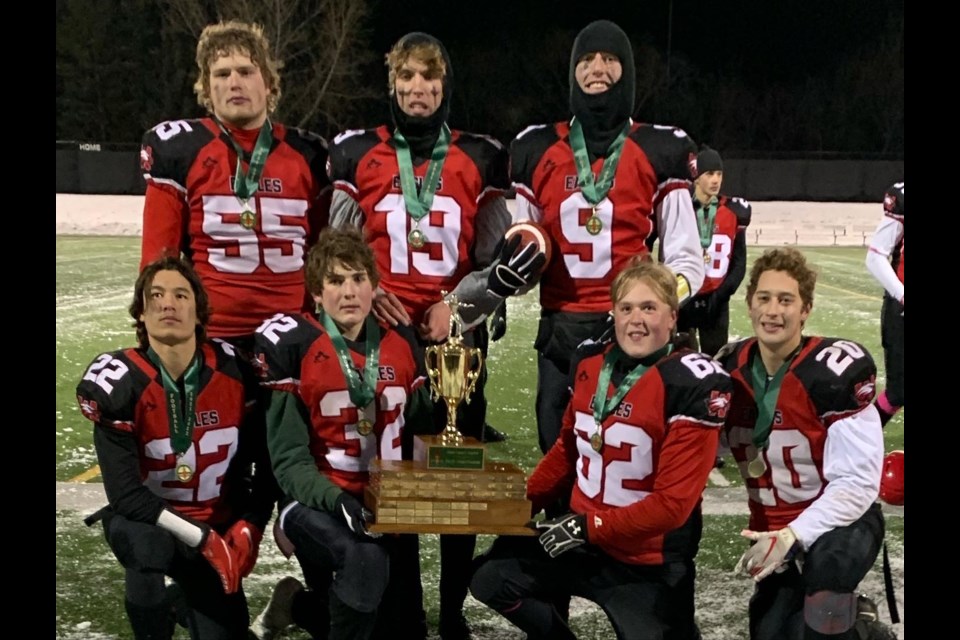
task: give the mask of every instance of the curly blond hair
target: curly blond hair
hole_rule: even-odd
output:
[[[268,42],[261,25],[235,21],[228,21],[209,25],[203,29],[197,44],[196,55],[198,75],[193,88],[199,104],[213,114],[213,105],[210,96],[210,67],[219,58],[226,55],[237,54],[246,55],[259,68],[268,89],[267,102],[267,114],[271,114],[276,110],[281,94],[279,71],[283,64],[271,56]]]

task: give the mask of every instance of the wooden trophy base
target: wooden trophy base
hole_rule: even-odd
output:
[[[370,481],[365,490],[365,505],[375,514],[375,522],[369,530],[379,533],[497,534],[514,535],[535,535],[534,531],[524,525],[531,520],[531,502],[525,499],[526,481],[523,471],[514,464],[487,461],[482,469],[428,468],[426,460],[408,461],[374,460],[370,467]]]

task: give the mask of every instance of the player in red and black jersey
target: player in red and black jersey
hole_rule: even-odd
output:
[[[170,638],[173,632],[172,607],[182,592],[183,606],[177,616],[195,639],[233,639],[245,637],[250,618],[240,581],[252,570],[275,495],[263,435],[243,421],[253,390],[246,389],[240,363],[229,343],[206,340],[205,324],[210,314],[209,301],[196,273],[180,258],[168,257],[147,265],[137,281],[130,313],[136,321],[139,347],[97,356],[76,389],[82,414],[94,423],[94,441],[109,506],[101,512],[106,540],[125,570],[125,607],[135,638]],[[166,589],[163,576],[174,579],[176,587]]]
[[[279,526],[294,547],[310,591],[303,591],[293,599],[293,620],[316,637],[368,638],[374,633],[378,617],[384,627],[400,624],[416,636],[417,626],[425,637],[416,535],[381,537],[366,530],[372,514],[363,507],[363,489],[368,483],[371,460],[400,460],[409,442],[406,436],[414,398],[425,382],[425,358],[410,327],[382,327],[370,312],[378,278],[372,251],[357,231],[326,229],[307,257],[307,285],[321,311],[317,314],[276,315],[257,328],[256,351],[261,368],[262,384],[273,392],[267,419],[270,456],[276,477],[284,494]],[[329,599],[329,620],[324,615],[326,595]]]
[[[746,299],[756,337],[728,346],[719,357],[733,378],[734,393],[726,424],[729,443],[747,486],[750,515],[749,529],[741,534],[754,542],[736,568],[758,582],[749,606],[751,640],[801,637],[851,639],[861,638],[859,626],[881,624],[858,619],[857,586],[876,561],[884,533],[884,521],[877,500],[884,449],[880,420],[874,405],[876,367],[864,347],[850,340],[802,336],[802,329],[812,308],[816,275],[798,250],[788,248],[769,250],[752,266]]]
[[[307,309],[304,282],[304,255],[327,221],[330,191],[325,169],[327,154],[325,140],[311,133],[270,121],[280,96],[280,78],[266,39],[259,27],[233,21],[205,27],[197,46],[198,78],[194,88],[200,104],[210,112],[211,118],[163,122],[143,135],[141,165],[147,185],[143,216],[142,266],[163,255],[185,255],[192,261],[209,294],[213,311],[209,326],[209,335],[229,340],[248,352],[252,346],[252,333],[263,320],[277,312],[295,313]]]
[[[905,202],[903,182],[898,182],[887,189],[884,198],[884,216],[873,235],[866,259],[866,267],[883,287],[885,291],[881,314],[881,332],[887,388],[877,397],[876,405],[884,425],[904,406],[904,212]]]
[[[510,244],[499,244],[512,220],[502,193],[509,188],[507,152],[500,143],[489,137],[450,129],[447,124],[453,85],[453,71],[449,55],[440,41],[425,33],[409,33],[398,41],[387,55],[392,123],[374,129],[341,133],[330,148],[330,172],[335,188],[331,210],[331,226],[361,228],[376,257],[381,282],[374,303],[374,314],[394,326],[414,326],[424,343],[444,341],[448,337],[450,308],[442,299],[442,292],[456,295],[464,324],[463,344],[481,349],[485,357],[489,338],[484,319],[509,297],[529,285],[531,271],[519,274],[508,267]],[[441,636],[446,640],[465,637],[468,632],[462,613],[476,536],[446,535],[441,536]],[[485,366],[469,403],[458,410],[458,426],[464,434],[482,440],[497,431],[486,428]],[[446,404],[438,402],[434,430],[438,432],[446,425]]]
[[[528,127],[510,144],[511,178],[518,195],[515,221],[532,220],[546,227],[554,243],[553,255],[540,280],[541,322],[535,346],[539,352],[538,371],[537,417],[541,448],[545,453],[555,442],[567,398],[566,383],[571,357],[579,343],[597,333],[609,307],[608,288],[614,277],[635,259],[649,255],[645,242],[656,225],[661,235],[661,260],[678,276],[681,304],[700,288],[705,273],[689,191],[696,148],[685,132],[673,127],[636,123],[630,118],[634,108],[635,80],[633,53],[629,38],[617,25],[601,19],[583,28],[573,45],[569,72],[572,121]]]
[[[698,292],[680,312],[678,323],[679,331],[699,336],[699,349],[712,357],[727,343],[729,336],[729,300],[745,277],[747,260],[746,229],[750,222],[752,211],[751,204],[742,198],[733,198],[720,194],[723,178],[723,164],[720,155],[714,150],[704,146],[697,156],[697,177],[691,189],[691,193],[703,254],[705,269],[704,281]]]
[[[694,639],[699,637],[694,618],[695,557],[702,532],[701,495],[713,464],[719,433],[730,402],[731,382],[725,371],[712,359],[688,349],[674,350],[672,343],[679,304],[675,275],[665,266],[643,262],[620,273],[612,284],[615,343],[581,348],[570,372],[571,396],[559,438],[529,478],[527,492],[535,513],[562,498],[569,499],[570,513],[537,523],[541,538],[501,537],[481,561],[471,584],[472,594],[533,637],[568,638],[574,637],[553,604],[562,596],[576,595],[598,602],[610,619],[618,638]]]

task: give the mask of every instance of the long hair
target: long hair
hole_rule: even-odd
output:
[[[183,258],[167,256],[150,263],[142,270],[136,282],[133,299],[129,308],[129,314],[134,320],[133,326],[136,330],[138,343],[143,350],[149,347],[149,339],[145,324],[140,318],[145,310],[147,302],[146,296],[152,286],[156,274],[161,271],[177,271],[189,282],[195,298],[197,321],[196,332],[197,342],[201,343],[206,340],[206,327],[211,314],[210,300],[200,279],[189,262]]]

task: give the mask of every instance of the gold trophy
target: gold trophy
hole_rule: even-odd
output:
[[[469,402],[483,366],[482,351],[463,345],[462,322],[458,310],[461,305],[454,296],[446,296],[446,302],[451,308],[450,331],[446,342],[428,347],[424,355],[433,399],[444,401],[447,407],[446,427],[441,434],[414,438],[414,460],[375,460],[371,462],[369,483],[365,490],[365,505],[376,515],[371,531],[383,533],[437,533],[534,535],[524,524],[530,519],[531,503],[525,498],[526,480],[523,471],[514,464],[485,460],[484,444],[472,437],[464,437],[456,428],[457,408],[461,402]]]
[[[438,436],[423,436],[419,438],[426,449],[427,468],[484,469],[484,453],[483,444],[475,438],[464,437],[456,428],[457,407],[462,402],[469,403],[483,366],[483,357],[480,349],[464,346],[462,338],[462,322],[459,316],[459,302],[454,294],[446,297],[446,302],[451,310],[449,334],[447,341],[441,344],[426,347],[425,358],[433,401],[443,400],[447,408],[447,418],[445,430]]]

